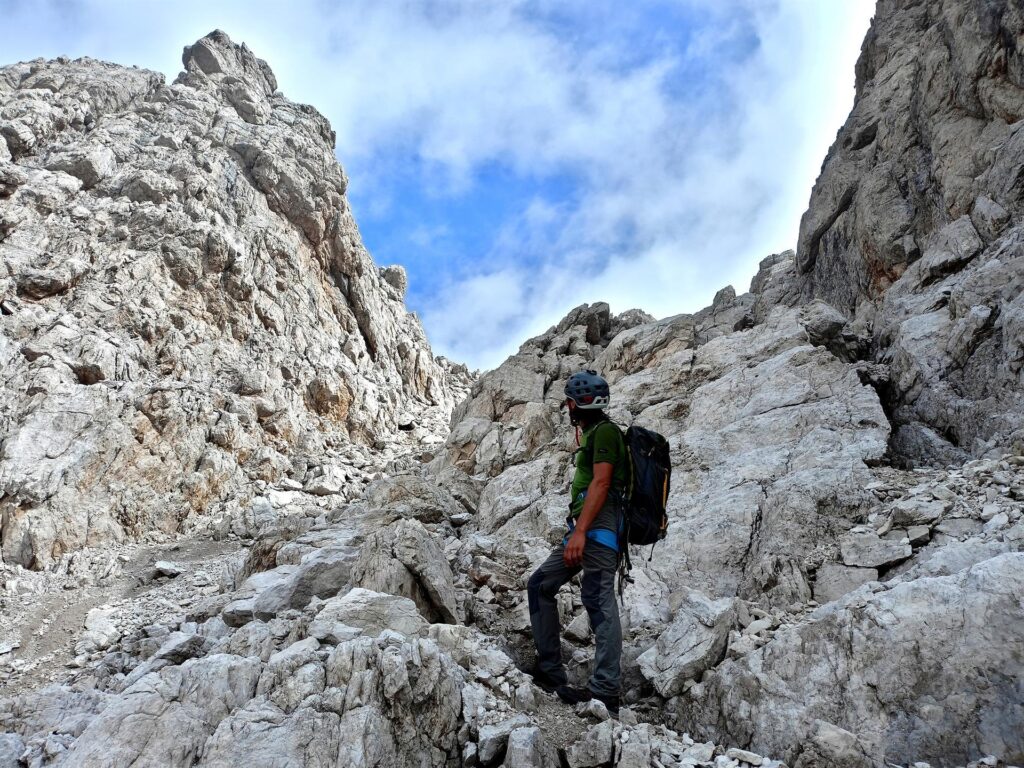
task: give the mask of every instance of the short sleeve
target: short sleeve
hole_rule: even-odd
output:
[[[593,464],[604,463],[619,464],[623,457],[623,442],[618,428],[611,424],[606,427],[601,423],[595,430],[592,436],[594,443]]]

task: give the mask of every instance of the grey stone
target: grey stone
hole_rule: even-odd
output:
[[[987,522],[1000,513],[1001,507],[997,504],[991,503],[983,506],[979,516],[982,521]]]
[[[621,745],[619,752],[619,759],[616,765],[622,768],[649,768],[652,764],[652,751],[650,743],[635,741],[631,740]]]
[[[565,627],[564,632],[565,636],[571,639],[582,642],[588,640],[592,634],[589,617],[587,613],[584,611],[579,614]]]
[[[1011,218],[1009,212],[1002,206],[987,195],[981,195],[975,201],[971,215],[971,219],[977,231],[987,241],[991,241],[997,238],[1009,223]]]
[[[608,720],[611,716],[605,704],[601,701],[597,699],[593,699],[581,703],[576,706],[576,714],[582,717],[590,717],[596,720],[601,721]]]
[[[840,548],[844,564],[851,566],[857,566],[867,568],[875,568],[892,564],[904,560],[913,554],[909,543],[883,539],[873,532],[849,533],[840,538]]]
[[[907,530],[907,536],[909,541],[912,545],[925,543],[930,539],[931,531],[928,526],[916,525],[918,526],[910,526]]]
[[[943,521],[936,526],[937,531],[950,537],[959,538],[975,534],[979,532],[983,526],[981,522],[972,518],[950,518]]]
[[[490,764],[499,757],[502,751],[506,749],[509,738],[514,731],[530,727],[531,723],[528,718],[523,715],[517,715],[495,724],[482,726],[479,731],[478,746],[480,762],[485,765]]]
[[[58,156],[48,164],[49,168],[66,172],[80,179],[85,188],[90,188],[112,175],[117,165],[116,158],[112,150],[107,147],[100,147],[76,149]]]
[[[168,661],[173,664],[180,664],[188,659],[202,656],[208,643],[202,635],[174,632],[167,637],[153,656],[154,660]]]
[[[732,760],[736,760],[754,766],[761,766],[764,760],[762,756],[749,751],[736,748],[730,748],[726,753],[726,757]]]
[[[347,477],[343,469],[336,466],[330,466],[322,469],[321,473],[310,479],[303,489],[308,493],[319,496],[326,496],[340,494],[345,487]]]
[[[795,768],[815,768],[820,765],[836,766],[836,768],[873,768],[876,764],[867,754],[861,742],[856,735],[829,722],[817,719],[812,724],[808,742],[802,746],[801,752],[795,764]]]
[[[21,760],[22,755],[25,751],[25,745],[22,739],[19,735],[12,733],[4,733],[0,735],[0,768],[18,768],[22,765]]]
[[[550,756],[541,729],[535,726],[518,727],[509,734],[504,764],[509,768],[543,768],[557,765],[557,757],[553,762]]]
[[[363,544],[358,557],[351,567],[351,581],[353,585],[412,598],[430,620],[457,622],[459,610],[455,594],[453,573],[442,551],[426,528],[417,520],[405,519],[371,534]]]
[[[731,599],[712,600],[693,590],[687,590],[677,608],[672,622],[659,637],[655,645],[637,658],[642,673],[664,697],[668,698],[680,692],[684,681],[694,678],[719,661],[724,653],[729,631],[735,620],[735,601]]]
[[[269,619],[285,610],[305,608],[312,598],[327,598],[336,594],[349,580],[353,565],[358,557],[358,550],[351,546],[319,548],[305,555],[297,567],[284,567],[285,575],[258,593],[253,604],[253,614],[256,618]]]
[[[815,712],[843,712],[841,701],[858,701],[858,717],[832,724],[855,730],[869,759],[905,763],[916,758],[955,763],[975,745],[977,717],[985,718],[989,749],[1010,755],[1024,751],[1024,723],[1018,710],[1006,707],[1002,687],[1013,675],[1016,639],[1024,628],[1024,610],[1015,596],[1024,585],[1024,552],[996,556],[951,576],[916,579],[864,597],[853,595],[818,609],[808,622],[777,632],[774,639],[758,653],[719,665],[686,700],[681,710],[687,728],[703,728],[717,739],[744,732],[758,734],[759,751],[780,754],[810,739]],[[954,690],[965,707],[945,711],[950,727],[937,734],[931,726],[932,701],[943,698]],[[919,648],[920,658],[934,659],[931,663],[908,663],[905,656],[892,651],[906,643]],[[901,720],[898,730],[891,727],[893,716]],[[844,681],[835,687],[825,682],[837,679]]]
[[[609,763],[612,758],[614,746],[613,741],[614,729],[613,722],[609,720],[592,727],[578,740],[567,749],[567,758],[570,768],[592,768]]]
[[[112,619],[115,609],[107,608],[94,608],[89,611],[84,622],[85,630],[81,641],[89,645],[94,649],[103,649],[108,647],[120,637],[121,632]]]
[[[410,599],[374,592],[361,588],[354,588],[344,595],[329,599],[321,606],[308,631],[310,636],[329,642],[339,643],[349,639],[352,629],[374,636],[387,628],[409,637],[425,635],[428,625],[418,612],[415,603]]]
[[[827,344],[840,333],[847,321],[846,317],[833,307],[822,301],[815,301],[801,308],[800,313],[800,321],[806,332],[811,343],[818,345]]]
[[[236,599],[227,604],[224,608],[221,615],[224,622],[230,627],[239,627],[253,620],[253,615],[255,599],[254,597]]]
[[[866,568],[846,566],[837,564],[825,564],[817,571],[814,588],[814,598],[821,604],[827,603],[837,599],[864,584],[878,579],[878,572],[876,568]]]
[[[896,503],[892,509],[892,517],[894,525],[904,527],[912,525],[931,524],[938,520],[946,510],[947,505],[940,501],[928,501],[921,499],[911,498]]]
[[[182,568],[178,564],[168,561],[156,561],[153,566],[155,575],[159,577],[174,578],[182,574]]]

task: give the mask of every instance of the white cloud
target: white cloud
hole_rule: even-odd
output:
[[[496,296],[513,288],[525,298],[521,306],[510,305],[499,335],[492,334],[493,321],[479,325],[465,321],[485,302],[478,283],[471,292],[462,284],[453,285],[422,315],[438,347],[455,357],[493,366],[530,334],[542,331],[577,303],[607,300],[617,312],[636,305],[660,316],[699,309],[727,282],[744,291],[761,257],[795,245],[798,224],[821,161],[852,103],[853,64],[871,12],[868,4],[811,4],[793,1],[772,7],[743,4],[761,45],[749,58],[738,62],[719,57],[720,89],[700,99],[673,100],[666,76],[670,71],[665,61],[627,75],[554,66],[546,68],[548,76],[585,92],[594,108],[586,112],[565,101],[550,123],[559,127],[542,141],[513,135],[503,151],[573,168],[583,178],[580,203],[553,232],[548,221],[539,231],[522,220],[518,237],[505,232],[501,243],[519,242],[531,250],[539,237],[553,236],[545,268],[504,272],[506,283],[492,283]],[[702,51],[714,53],[719,42],[709,36],[697,41]]]
[[[533,198],[494,234],[490,252],[462,256],[478,265],[467,278],[447,285],[421,314],[436,350],[475,365],[493,366],[531,334],[541,331],[579,302],[607,300],[617,312],[637,305],[659,316],[699,309],[728,281],[742,292],[763,255],[795,245],[797,226],[822,158],[852,102],[853,64],[873,6],[872,0],[813,2],[802,0],[652,0],[623,9],[609,2],[527,0],[481,3],[468,0],[348,0],[344,2],[181,2],[173,4],[113,2],[7,3],[0,2],[6,32],[0,29],[0,56],[8,60],[62,54],[88,54],[176,73],[180,47],[219,26],[270,62],[287,96],[314,104],[330,118],[338,136],[338,151],[364,204],[383,216],[395,202],[387,183],[398,157],[416,155],[425,169],[421,184],[434,196],[470,192],[478,169],[497,164],[527,178],[564,174],[577,184],[571,203]],[[685,46],[660,44],[677,34],[672,28],[652,30],[650,50],[636,52],[611,24],[605,34],[573,34],[550,16],[608,20],[645,7],[686,12],[704,22]],[[409,235],[429,243],[438,233],[425,226]],[[706,85],[681,80],[701,64]]]

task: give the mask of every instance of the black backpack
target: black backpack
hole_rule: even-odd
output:
[[[668,442],[661,434],[641,427],[630,426],[625,433],[625,442],[630,460],[630,484],[625,497],[626,538],[629,544],[652,545],[666,536],[668,522],[666,506],[670,489],[671,467]]]
[[[642,427],[632,426],[625,431],[624,441],[629,459],[629,486],[621,491],[624,510],[624,528],[622,533],[628,544],[643,545],[652,545],[666,536],[668,522],[666,504],[670,488],[671,466],[668,441],[660,434]],[[586,452],[587,461],[593,465],[592,448],[588,445]],[[621,433],[619,426],[608,420]]]

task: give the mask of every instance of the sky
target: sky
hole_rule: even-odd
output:
[[[799,223],[823,159],[853,103],[854,64],[873,12],[873,0],[402,0],[176,1],[113,0],[0,0],[0,65],[32,58],[86,55],[178,75],[182,48],[217,27],[270,63],[283,93],[292,100],[312,104],[328,117],[337,134],[336,152],[350,179],[349,196],[365,243],[379,265],[402,264],[409,273],[408,307],[421,317],[434,350],[476,368],[493,368],[527,338],[542,332],[579,304],[607,301],[615,313],[638,307],[658,317],[700,310],[727,283],[745,292],[761,258],[795,246]]]

